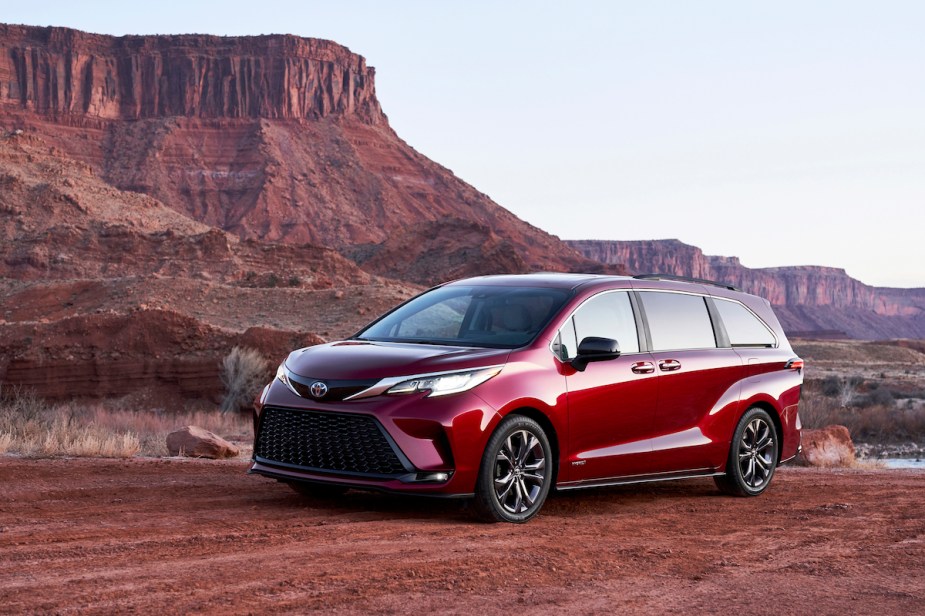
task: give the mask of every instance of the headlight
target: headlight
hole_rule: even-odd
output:
[[[423,375],[400,382],[386,391],[387,394],[405,394],[428,391],[428,397],[434,397],[459,393],[467,391],[485,382],[495,376],[501,371],[501,366],[483,369],[430,375]]]
[[[289,382],[285,365],[285,361],[280,364],[276,372],[275,378],[277,379],[291,389],[291,386]]]

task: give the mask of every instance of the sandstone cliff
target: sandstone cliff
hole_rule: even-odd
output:
[[[0,103],[55,117],[93,118],[125,120],[177,116],[208,118],[318,118],[333,114],[351,114],[372,123],[384,119],[375,95],[374,69],[366,66],[364,58],[333,42],[287,36],[222,37],[201,35],[113,37],[91,34],[65,28],[41,28],[0,24]]]
[[[0,126],[42,136],[68,157],[83,162],[116,188],[148,194],[188,217],[247,239],[296,245],[313,243],[351,254],[385,242],[398,233],[425,242],[427,225],[452,218],[491,229],[496,238],[518,254],[521,261],[493,260],[493,246],[483,256],[481,242],[465,247],[471,273],[496,273],[527,270],[586,270],[597,266],[554,237],[525,223],[439,165],[414,150],[391,130],[375,96],[374,72],[360,56],[333,42],[287,36],[223,37],[197,35],[108,37],[66,29],[0,25]],[[366,269],[426,284],[449,277],[413,257],[377,270],[382,260],[369,260]]]
[[[925,289],[899,289],[872,287],[850,277],[843,269],[811,266],[763,268],[745,268],[736,257],[728,257],[704,255],[701,249],[673,240],[625,241],[591,240],[577,240],[567,242],[585,256],[606,263],[623,263],[631,273],[666,273],[722,281],[768,299],[773,304],[783,325],[791,334],[847,336],[866,339],[889,338],[925,338]]]

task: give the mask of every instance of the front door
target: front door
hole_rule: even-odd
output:
[[[560,359],[574,358],[578,342],[589,336],[617,339],[622,355],[615,359],[589,363],[584,371],[576,371],[565,365],[568,394],[569,430],[568,481],[585,481],[645,473],[651,464],[651,440],[658,392],[658,372],[650,354],[640,351],[640,341],[629,291],[609,291],[594,296],[579,307],[560,332]]]

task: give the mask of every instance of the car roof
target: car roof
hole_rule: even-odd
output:
[[[454,285],[514,286],[558,288],[570,290],[589,283],[602,283],[620,281],[630,281],[633,277],[574,273],[539,272],[528,274],[492,275],[475,277],[456,280],[447,284]]]
[[[694,279],[687,280],[669,277],[662,279],[652,276],[641,277],[577,273],[540,272],[528,274],[489,275],[460,279],[447,283],[447,285],[469,285],[509,287],[532,287],[555,288],[570,290],[581,288],[588,290],[604,289],[615,287],[687,291],[728,298],[740,298],[751,294],[716,283]]]

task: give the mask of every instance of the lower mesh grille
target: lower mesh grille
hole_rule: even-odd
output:
[[[319,470],[380,475],[395,475],[407,472],[380,428],[376,420],[368,416],[318,412],[270,407],[264,409],[254,454],[269,461]]]

